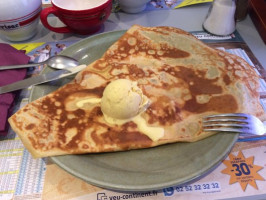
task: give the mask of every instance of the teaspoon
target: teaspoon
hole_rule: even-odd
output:
[[[0,65],[0,70],[15,69],[25,68],[32,67],[39,65],[47,64],[50,67],[56,69],[66,69],[77,66],[79,65],[78,61],[73,58],[66,56],[62,55],[59,55],[51,57],[45,61],[39,63],[35,63],[20,65],[1,66]]]

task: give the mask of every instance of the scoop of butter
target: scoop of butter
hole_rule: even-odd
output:
[[[149,99],[143,93],[141,89],[137,86],[137,82],[135,82],[125,79],[119,79],[110,83],[105,89],[103,93],[103,96],[101,100],[101,109],[103,113],[105,119],[107,123],[121,125],[127,122],[132,121],[137,124],[139,130],[145,134],[151,139],[155,141],[159,140],[164,134],[164,129],[160,127],[152,127],[147,125],[146,121],[142,118],[140,114],[146,110],[149,107],[150,103]]]
[[[137,86],[137,82],[135,82],[125,79],[120,79],[113,81],[105,88],[101,102],[101,109],[105,116],[110,119],[111,118],[121,120],[125,120],[130,119],[136,116],[140,113],[146,110],[149,105],[149,100],[143,93],[141,89]]]

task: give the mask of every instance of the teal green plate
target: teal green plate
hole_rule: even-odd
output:
[[[122,191],[145,191],[161,189],[171,186],[183,185],[195,180],[207,174],[219,164],[228,154],[238,138],[238,134],[230,133],[225,134],[218,134],[200,141],[192,143],[175,143],[147,149],[135,150],[121,152],[78,155],[71,155],[51,157],[52,161],[71,174],[91,184],[104,188]],[[108,47],[116,41],[125,31],[115,31],[101,34],[89,37],[78,42],[64,50],[61,54],[74,57],[79,60],[81,64],[88,64],[101,57]],[[67,78],[40,85],[34,86],[30,98],[30,102],[49,93],[70,81],[73,77]],[[42,73],[47,73],[53,69],[45,68]]]

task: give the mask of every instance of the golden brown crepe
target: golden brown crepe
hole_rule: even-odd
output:
[[[118,41],[114,43],[100,59],[91,64],[77,75],[73,81],[50,94],[28,104],[12,116],[9,121],[13,129],[20,137],[24,144],[34,157],[42,157],[69,154],[81,154],[93,152],[108,152],[151,147],[164,144],[182,141],[193,142],[215,134],[214,132],[203,132],[201,127],[202,123],[202,116],[217,113],[230,113],[241,112],[255,115],[261,119],[265,119],[264,111],[259,101],[258,86],[258,76],[251,66],[242,59],[234,55],[211,48],[206,45],[187,32],[171,27],[143,27],[136,25],[128,30]],[[128,79],[137,82],[142,91],[149,99],[151,103],[147,110],[140,114],[148,127],[164,128],[164,135],[158,140],[154,141],[140,130],[137,124],[132,121],[120,125],[108,124],[105,120],[99,104],[95,103],[86,103],[81,107],[77,106],[77,102],[92,98],[101,98],[106,85],[115,79]]]

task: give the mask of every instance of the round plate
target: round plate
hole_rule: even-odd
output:
[[[185,184],[194,180],[206,174],[216,167],[228,154],[238,138],[238,134],[230,133],[225,134],[218,134],[194,143],[177,143],[159,146],[147,149],[134,150],[122,152],[106,153],[78,155],[55,156],[51,158],[53,162],[73,175],[91,184],[105,188],[123,191],[145,191],[165,188],[171,186]],[[117,31],[97,35],[84,39],[70,46],[60,54],[74,57],[79,60],[81,64],[88,64],[101,57],[108,47],[116,41],[126,31]],[[32,101],[49,93],[70,81],[73,77],[62,79],[45,84],[34,86],[29,99]],[[41,73],[46,73],[53,70],[47,67]]]

